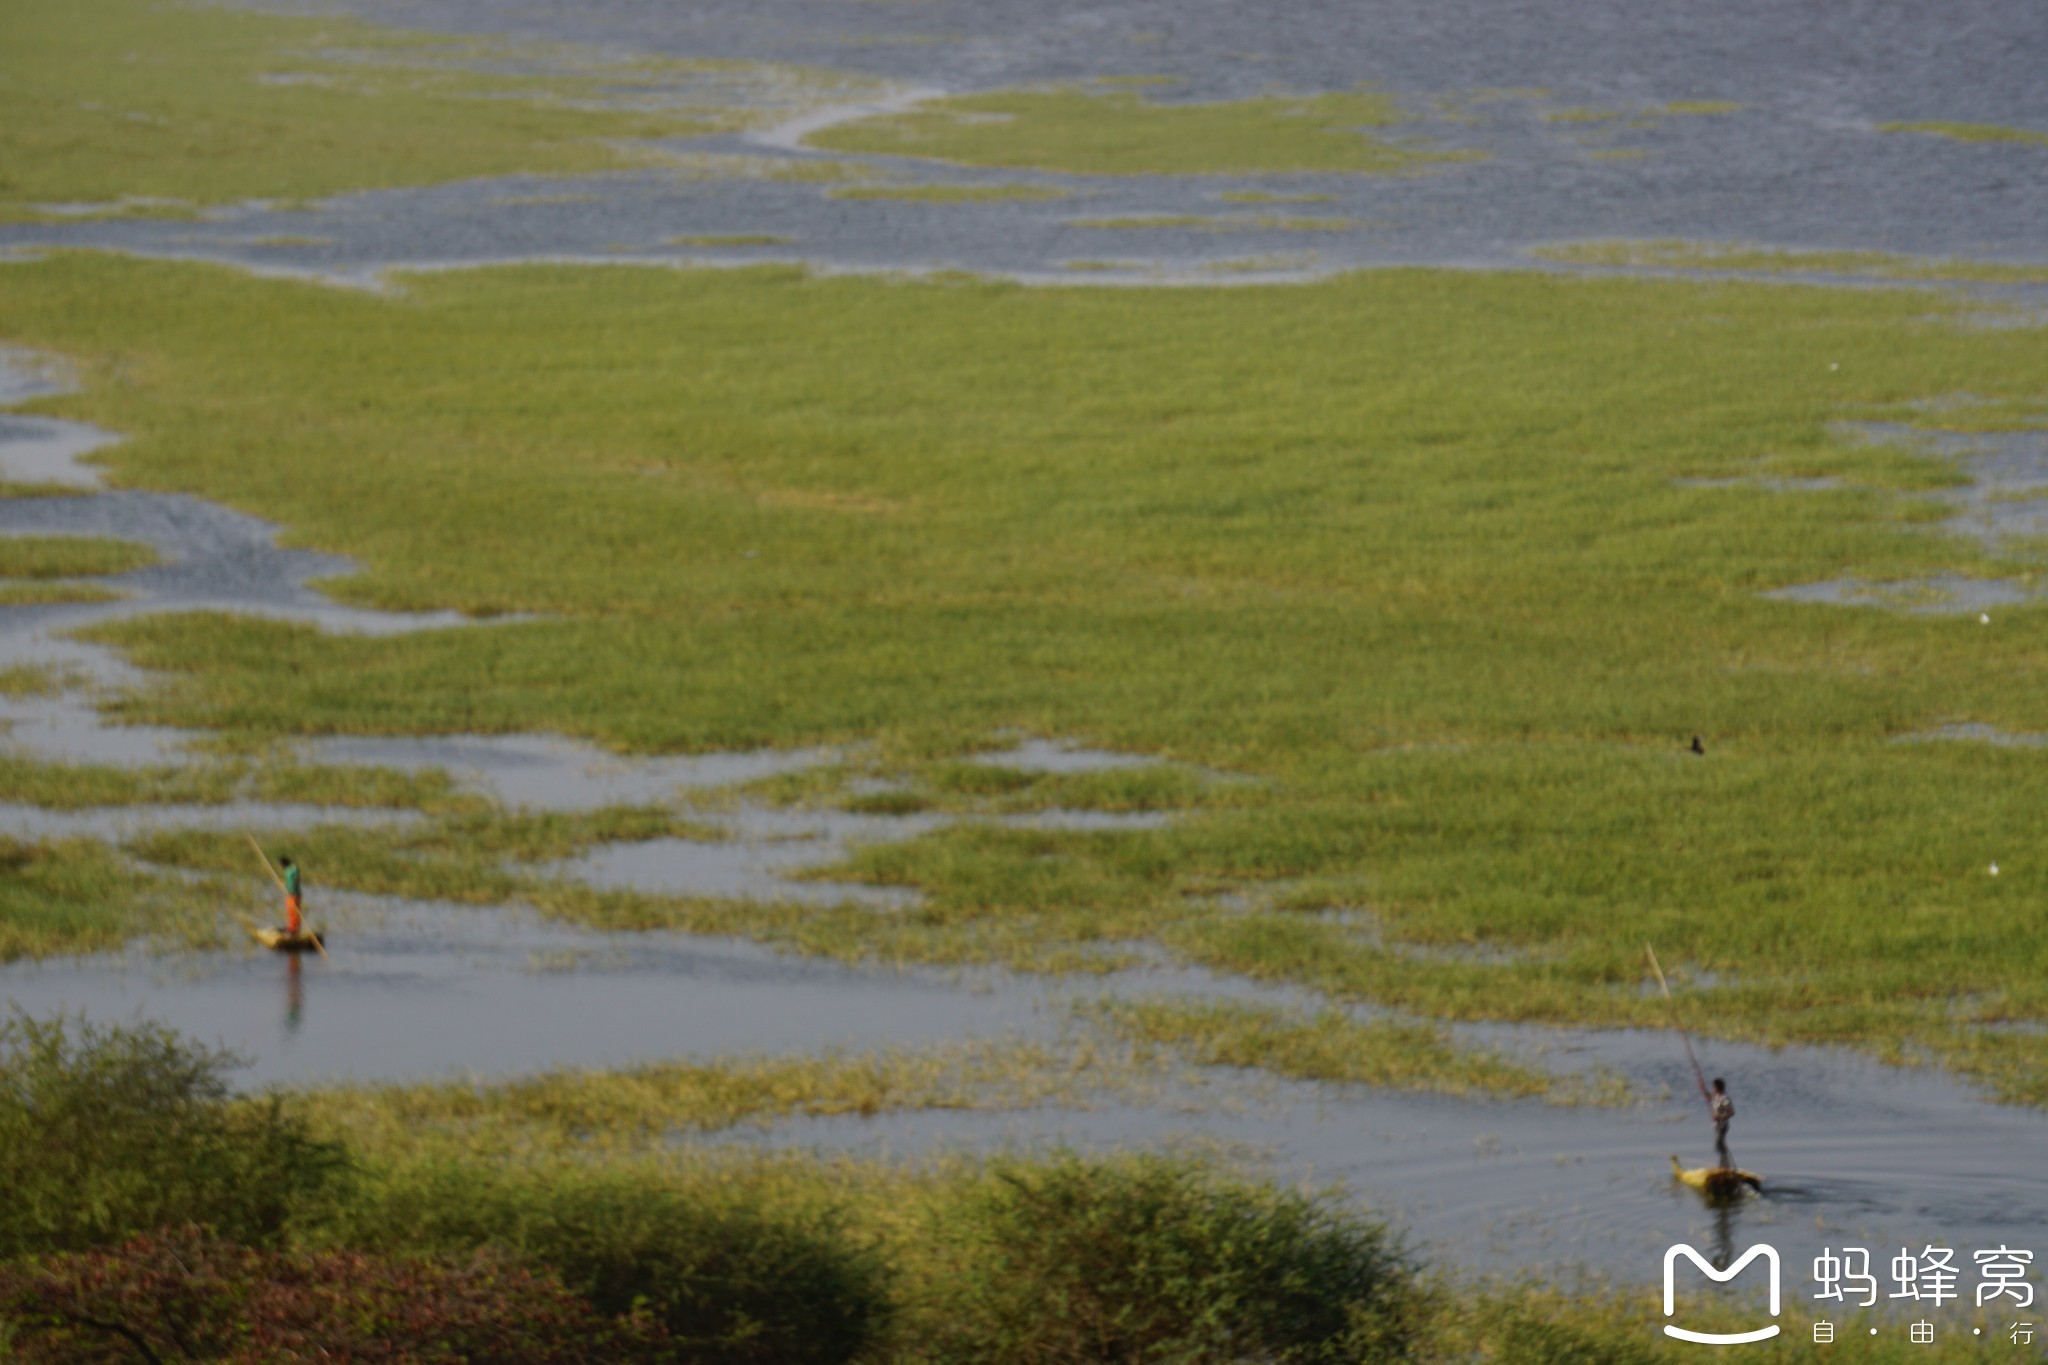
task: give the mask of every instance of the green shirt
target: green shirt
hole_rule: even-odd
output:
[[[286,869],[284,875],[285,889],[288,896],[297,897],[301,894],[301,876],[300,869],[295,865]]]

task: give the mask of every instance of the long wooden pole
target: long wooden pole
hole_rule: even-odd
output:
[[[1679,1022],[1675,1004],[1652,947],[1646,944],[1648,959],[1670,1013],[1673,1027],[1678,1032],[1694,1071],[1697,1085],[1702,1098],[1711,1108],[1712,1100],[1705,1082],[1703,1073],[1685,1030]]]
[[[252,833],[245,830],[245,836],[281,892],[286,890],[286,885],[282,877],[269,859]],[[318,933],[309,931],[309,935],[317,952],[322,956],[323,960],[329,960]]]

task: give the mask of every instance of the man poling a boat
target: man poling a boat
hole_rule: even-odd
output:
[[[283,887],[285,898],[286,929],[288,934],[295,936],[302,932],[302,882],[300,870],[290,856],[283,856],[280,860],[283,877]]]
[[[1755,1174],[1735,1167],[1727,1147],[1727,1129],[1736,1111],[1723,1078],[1715,1077],[1710,1090],[1686,1032],[1678,1021],[1677,1008],[1653,949],[1646,945],[1648,961],[1671,1016],[1672,1027],[1679,1035],[1701,1096],[1706,1103],[1714,1129],[1718,1165],[1711,1168],[1684,1168],[1674,1154],[1670,1159],[1674,1174],[1683,1183],[1716,1199],[1732,1198],[1747,1189],[1762,1190],[1762,1179]]]
[[[300,870],[290,857],[282,859],[284,872],[273,866],[252,833],[245,832],[245,836],[264,867],[285,897],[286,927],[279,929],[261,929],[250,925],[252,934],[267,947],[282,951],[301,951],[309,948],[325,958],[327,954],[321,935],[304,929],[302,910],[302,879]]]

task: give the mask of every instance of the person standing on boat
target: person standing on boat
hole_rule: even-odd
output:
[[[280,860],[283,873],[285,897],[286,931],[296,937],[302,930],[301,872],[290,857],[284,857]]]
[[[1726,1090],[1725,1079],[1717,1077],[1712,1084],[1712,1092],[1709,1098],[1710,1114],[1714,1125],[1716,1149],[1721,1170],[1732,1169],[1733,1165],[1727,1146],[1727,1132],[1729,1124],[1735,1113],[1735,1108]]]

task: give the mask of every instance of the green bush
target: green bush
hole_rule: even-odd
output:
[[[524,1170],[453,1159],[416,1165],[375,1177],[324,1233],[339,1244],[390,1252],[451,1253],[492,1246],[547,1268],[602,1313],[617,1316],[642,1307],[672,1335],[681,1358],[699,1365],[820,1365],[851,1360],[873,1340],[889,1314],[887,1282],[878,1257],[847,1235],[834,1207],[822,1200],[793,1208],[743,1181],[696,1180],[659,1168],[590,1169],[576,1164]]]
[[[943,1212],[932,1234],[938,1260],[921,1279],[918,1301],[901,1334],[906,1357],[933,1361],[1073,1362],[1358,1362],[1403,1359],[1412,1334],[1418,1297],[1412,1269],[1381,1227],[1306,1195],[1231,1179],[1196,1163],[1149,1155],[1100,1162],[1068,1156],[1045,1162],[998,1162]]]
[[[1517,1365],[1657,1365],[1658,1354],[1614,1331],[1601,1336],[1561,1322],[1517,1314],[1511,1317],[1500,1333],[1493,1357]]]
[[[668,1359],[667,1344],[659,1325],[637,1316],[608,1322],[553,1279],[494,1256],[436,1260],[378,1258],[352,1252],[276,1252],[243,1247],[190,1226],[136,1239],[119,1248],[0,1264],[0,1319],[11,1332],[7,1358],[28,1365],[124,1365],[137,1361],[202,1360],[231,1365],[264,1365],[281,1360],[328,1359],[434,1365],[486,1360],[506,1365],[576,1365]]]
[[[347,1164],[340,1146],[315,1140],[280,1099],[237,1100],[224,1077],[238,1062],[228,1054],[189,1044],[158,1024],[70,1028],[61,1016],[45,1022],[18,1013],[0,1024],[0,1191],[0,1258],[101,1247],[167,1225],[204,1222],[243,1244],[275,1243],[288,1214],[331,1184]]]

